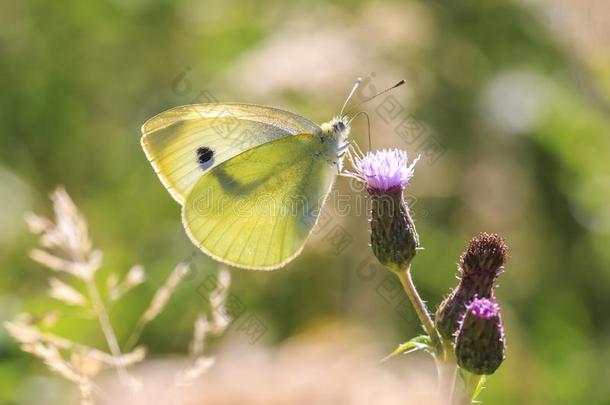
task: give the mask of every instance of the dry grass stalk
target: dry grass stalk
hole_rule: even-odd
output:
[[[106,307],[95,281],[95,276],[102,264],[102,252],[93,248],[86,221],[63,188],[59,187],[51,194],[55,216],[52,220],[30,213],[26,215],[25,219],[31,231],[40,236],[40,248],[33,249],[30,253],[31,258],[38,263],[68,278],[72,277],[85,283],[85,291],[80,291],[66,280],[54,276],[49,279],[48,295],[68,305],[81,307],[91,311],[97,318],[109,348],[109,353],[42,330],[41,326],[52,327],[62,316],[56,311],[37,318],[29,314],[21,314],[14,321],[4,323],[7,329],[23,350],[41,359],[49,369],[78,386],[82,405],[93,405],[92,395],[93,379],[105,368],[115,368],[123,385],[134,389],[141,385],[125,369],[143,361],[147,351],[141,346],[135,347],[144,328],[164,310],[172,295],[188,270],[188,265],[183,263],[178,264],[161,288],[156,292],[150,304],[137,323],[126,347],[132,351],[122,353],[110,321]],[[209,297],[212,310],[206,317],[201,313],[195,322],[193,336],[190,346],[191,365],[180,371],[176,378],[181,385],[192,383],[213,365],[215,359],[205,355],[205,341],[209,336],[221,334],[231,322],[219,315],[218,310],[223,312],[231,277],[227,268],[222,268],[218,275],[219,284]],[[122,280],[113,272],[105,281],[108,299],[112,302],[119,300],[128,292],[145,281],[146,275],[142,266],[136,265],[131,268]]]
[[[110,301],[117,301],[132,289],[143,283],[146,279],[146,275],[143,267],[139,265],[134,265],[128,272],[124,279],[119,283],[117,274],[113,272],[107,280],[108,294]]]
[[[164,309],[178,285],[188,271],[189,264],[181,263],[177,265],[164,284],[155,294],[148,307],[138,321],[138,322],[134,331],[128,340],[126,346],[127,350],[135,345],[146,325],[156,318]]]
[[[89,300],[92,308],[96,315],[112,355],[117,358],[121,357],[121,352],[118,342],[94,279],[95,274],[102,264],[102,255],[100,251],[93,249],[92,242],[88,232],[88,226],[86,221],[63,187],[58,187],[51,195],[55,216],[54,222],[31,213],[26,216],[26,221],[33,232],[40,234],[40,245],[47,249],[34,249],[31,253],[31,257],[39,263],[53,270],[67,273],[81,280],[85,283]],[[51,278],[51,296],[73,305],[85,306],[85,299],[73,288],[56,278]],[[117,362],[116,369],[126,383],[130,380],[123,367]]]
[[[229,316],[226,310],[226,303],[230,285],[231,283],[231,276],[229,270],[223,265],[219,270],[217,277],[217,287],[210,293],[209,298],[210,306],[211,310],[208,315],[208,322],[210,329],[210,333],[214,335],[219,335],[223,333],[230,324],[232,320]]]
[[[57,277],[49,278],[49,295],[66,304],[91,309],[96,315],[110,350],[110,354],[82,345],[52,334],[42,332],[24,316],[18,318],[15,322],[7,323],[6,327],[14,338],[21,343],[23,349],[42,359],[49,368],[65,378],[78,384],[83,404],[91,403],[91,378],[97,374],[104,364],[115,367],[124,383],[133,385],[134,381],[125,371],[126,366],[144,358],[145,351],[140,348],[124,356],[121,351],[105,307],[95,281],[95,275],[102,263],[102,252],[94,249],[88,231],[87,222],[62,186],[58,187],[51,195],[55,215],[53,220],[30,213],[26,214],[25,219],[31,231],[40,236],[39,242],[41,247],[32,250],[30,255],[33,260],[52,270],[83,281],[86,287],[86,293],[81,292],[68,282]],[[61,351],[67,352],[70,360],[66,360]],[[126,285],[122,290],[126,291],[130,286]]]
[[[132,352],[124,354],[118,358],[99,350],[47,332],[42,332],[34,325],[30,321],[31,317],[26,314],[22,314],[14,321],[5,323],[6,328],[16,341],[23,345],[32,345],[38,343],[53,346],[60,350],[78,354],[78,355],[87,357],[94,361],[102,363],[114,367],[118,364],[127,367],[143,360],[146,354],[146,349],[140,346],[135,348]]]
[[[223,265],[219,270],[217,277],[217,284],[214,290],[210,294],[208,298],[210,302],[210,310],[207,316],[200,313],[195,321],[193,329],[193,337],[189,346],[189,350],[191,357],[191,364],[179,373],[176,380],[177,385],[182,386],[192,384],[213,366],[215,358],[205,355],[205,342],[208,337],[221,335],[230,324],[230,320],[219,315],[221,313],[226,313],[225,306],[231,279],[229,270]]]
[[[202,355],[204,350],[205,339],[211,328],[209,324],[205,315],[200,313],[194,323],[193,332],[193,337],[190,343],[189,348],[189,352],[191,356],[196,357]]]
[[[53,277],[49,279],[50,289],[48,293],[52,297],[65,303],[69,305],[82,306],[84,307],[86,304],[86,300],[84,296],[78,291],[62,281],[57,278]]]

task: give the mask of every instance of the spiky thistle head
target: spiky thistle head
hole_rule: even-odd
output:
[[[460,275],[459,283],[443,301],[437,310],[436,317],[436,325],[442,337],[447,340],[452,340],[458,327],[459,321],[463,315],[467,304],[472,301],[475,296],[489,298],[493,296],[493,292],[497,278],[504,270],[504,265],[507,259],[508,247],[502,238],[495,234],[481,233],[470,241],[459,259],[458,270]]]
[[[459,366],[472,373],[479,375],[488,375],[494,373],[505,359],[505,340],[503,326],[500,313],[500,307],[493,296],[492,298],[475,298],[468,304],[456,334],[455,347],[455,354]]]
[[[361,157],[354,156],[352,160],[355,170],[351,175],[363,183],[371,197],[371,245],[374,253],[380,262],[393,271],[404,270],[410,263],[416,253],[416,249],[419,245],[418,236],[407,204],[404,200],[403,191],[413,177],[415,165],[420,157],[409,163],[406,152],[398,149],[388,149],[368,153]]]
[[[496,234],[490,234],[483,232],[470,241],[466,249],[460,258],[460,269],[465,274],[481,272],[493,273],[496,277],[503,271],[503,267],[506,261],[508,253],[508,249],[504,239]]]

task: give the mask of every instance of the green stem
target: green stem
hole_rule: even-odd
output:
[[[456,404],[455,399],[455,387],[458,369],[456,364],[450,360],[445,360],[437,358],[436,362],[438,375],[438,401],[439,405],[452,405]]]
[[[460,392],[456,392],[456,388],[458,369],[452,348],[449,342],[444,342],[438,333],[425,303],[421,298],[413,282],[409,266],[405,270],[395,271],[410,301],[422,324],[424,330],[430,337],[435,350],[435,359],[438,375],[438,402],[442,405],[453,405],[457,396],[461,397]]]
[[[410,265],[406,269],[396,272],[397,275],[411,303],[421,322],[425,332],[429,335],[435,348],[437,355],[443,357],[443,347],[439,336],[425,303],[421,298],[412,280],[410,270]]]

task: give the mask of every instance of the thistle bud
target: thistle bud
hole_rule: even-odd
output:
[[[482,233],[471,240],[466,249],[460,258],[458,269],[460,276],[458,285],[443,301],[439,306],[436,313],[436,325],[439,332],[444,339],[453,340],[458,324],[464,313],[467,304],[473,300],[475,296],[483,298],[489,298],[493,296],[493,290],[498,276],[503,272],[508,250],[507,246],[502,238],[495,234]]]
[[[395,149],[367,153],[362,157],[354,156],[353,161],[356,171],[350,175],[363,182],[372,199],[371,212],[371,244],[374,254],[383,265],[394,271],[400,271],[408,266],[416,253],[416,249],[419,245],[418,236],[406,202],[402,193],[414,175],[414,167],[419,157],[409,164],[406,152]]]
[[[503,327],[500,312],[500,307],[493,298],[475,298],[467,307],[457,333],[455,351],[458,365],[469,372],[479,375],[488,375],[494,373],[505,359],[505,341]]]
[[[416,254],[416,249],[419,245],[418,236],[407,205],[403,198],[401,189],[395,189],[382,194],[371,194],[372,198],[371,219],[371,246],[376,257],[383,265],[393,270],[398,271],[407,267]]]
[[[506,261],[508,249],[506,244],[503,239],[496,234],[481,233],[478,236],[471,240],[465,251],[460,258],[460,267],[465,275],[472,275],[473,278],[479,278],[481,283],[487,285],[486,279],[494,279],[503,271],[503,267]]]

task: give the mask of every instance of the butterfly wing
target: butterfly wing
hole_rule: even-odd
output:
[[[299,134],[278,139],[245,152],[212,168],[197,181],[187,198],[182,210],[183,223],[191,240],[205,252],[217,260],[242,268],[269,270],[281,267],[298,255],[317,220],[321,208],[330,191],[336,175],[336,169],[324,156],[324,145],[317,136],[310,134]]]
[[[304,133],[315,133],[319,128],[316,124],[296,114],[269,107],[244,104],[228,104],[210,103],[176,107],[161,113],[147,121],[142,127],[141,143],[146,155],[160,179],[173,197],[182,205],[192,187],[202,174],[242,152],[267,142],[289,135]]]

